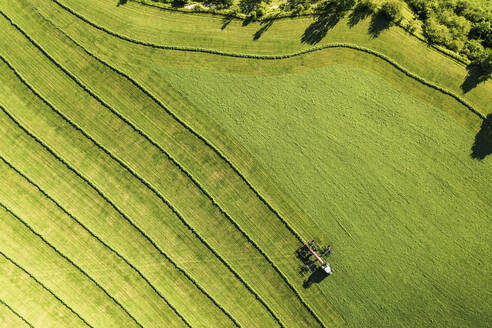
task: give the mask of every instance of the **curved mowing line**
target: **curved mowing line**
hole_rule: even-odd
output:
[[[284,326],[274,312],[266,303],[232,268],[225,260],[221,258],[215,250],[209,245],[204,240],[184,219],[180,213],[153,187],[145,180],[138,175],[119,159],[103,147],[76,125],[58,111],[42,97],[36,93],[39,98],[53,110],[57,113],[73,127],[82,134],[101,150],[143,184],[161,200],[166,205],[170,208],[175,215],[179,217],[182,222],[210,249],[229,270],[233,273],[262,304],[273,317],[278,322],[280,326]],[[38,44],[34,42],[31,38],[0,11],[0,13],[10,21],[13,26],[17,29],[39,50],[56,66],[74,81],[80,87],[96,100],[104,107],[128,124],[133,127],[133,125],[106,104],[86,87],[82,84],[44,51]],[[14,118],[9,115],[10,118],[15,121],[18,126],[21,126]],[[32,86],[31,88],[24,80],[23,82],[33,91]],[[0,56],[5,62],[7,61]],[[9,65],[12,69],[14,68]],[[139,132],[144,136],[143,133]],[[23,129],[27,131],[24,127]],[[237,324],[238,323],[233,320]]]
[[[141,0],[129,0],[140,5],[164,11],[173,12],[178,12],[183,14],[198,15],[221,16],[238,20],[245,22],[246,18],[244,18],[228,14],[206,10],[200,11],[170,7],[162,7],[155,4],[146,2]],[[449,58],[465,66],[469,64],[469,61],[455,54],[448,52],[449,50],[445,48],[441,48],[438,44],[431,44],[424,38],[413,32],[408,31],[407,29],[398,22],[392,22],[396,26],[417,39],[426,45],[432,47],[432,49]],[[307,17],[319,17],[321,14],[313,13],[306,13],[304,14],[281,14],[265,18],[267,19],[261,19],[256,22],[262,23],[287,19],[295,19]]]
[[[323,326],[321,321],[310,307],[306,303],[292,284],[282,272],[267,255],[247,234],[239,225],[236,221],[231,218],[229,214],[224,210],[220,206],[209,193],[205,190],[203,186],[199,184],[195,178],[187,171],[167,152],[147,135],[143,131],[139,129],[117,111],[100,101],[101,104],[108,108],[111,112],[128,125],[136,132],[155,147],[169,160],[187,177],[191,180],[196,187],[206,196],[215,208],[242,234],[267,261],[280,276],[286,284],[294,293],[300,302],[316,320],[319,324]],[[93,58],[98,58],[94,56],[79,44],[68,36],[65,32],[61,31],[58,27],[53,25],[51,21],[47,21],[55,28]],[[117,73],[119,73],[114,68],[100,61],[102,63]],[[108,155],[113,157],[110,153],[106,151]],[[140,180],[142,180],[138,176],[133,175]],[[152,187],[148,188],[154,191]],[[97,145],[96,141],[92,142]],[[153,193],[157,194],[157,190]],[[105,150],[102,146],[101,149]],[[91,139],[88,135],[87,137]]]
[[[266,60],[277,60],[290,58],[299,56],[313,52],[331,48],[346,48],[355,50],[373,55],[387,62],[406,75],[425,85],[452,97],[472,112],[484,120],[486,116],[476,109],[460,97],[452,92],[424,79],[417,75],[409,71],[395,61],[386,56],[368,48],[363,47],[346,43],[335,43],[314,47],[294,53],[281,55],[267,55],[245,54],[230,52],[226,52],[210,49],[195,47],[186,47],[158,45],[152,43],[140,41],[118,34],[95,24],[66,6],[62,4],[57,0],[51,0],[65,10],[91,26],[97,29],[115,37],[132,43],[157,49],[170,50],[188,52],[195,52],[225,56],[230,57]]]
[[[215,300],[212,296],[208,293],[183,269],[175,262],[142,230],[126,216],[123,212],[86,178],[79,173],[43,143],[35,136],[29,132],[17,121],[1,106],[0,107],[11,120],[27,134],[36,141],[46,150],[72,172],[86,183],[92,189],[122,217],[147,240],[153,247],[181,273],[207,297],[211,300],[213,304],[219,308],[236,326],[240,327],[236,320],[220,305]],[[0,55],[0,59],[4,61],[14,72],[19,79],[39,98],[52,110],[64,118],[54,107],[43,98],[29,85],[22,78],[8,62]],[[70,121],[67,120],[71,125],[85,135],[85,132],[82,131]],[[191,326],[186,322],[185,320],[186,325]],[[91,137],[87,136],[91,141]]]
[[[36,184],[16,168],[4,158],[0,154],[0,160],[4,162],[8,167],[14,171],[23,178],[40,192],[49,200],[53,203],[64,213],[79,225],[94,238],[99,242],[106,248],[113,253],[122,260],[140,276],[153,290],[177,315],[184,322],[187,327],[191,327],[178,311],[173,307],[147,278],[134,266],[125,258],[115,250],[103,241],[83,224],[43,190],[41,187]]]
[[[231,162],[215,147],[203,137],[196,132],[179,118],[152,95],[142,87],[139,85],[127,75],[111,67],[115,71],[125,77],[146,94],[152,99],[165,111],[187,130],[207,145],[211,149],[234,170],[234,171],[247,185],[254,194],[268,207],[298,240],[301,243],[305,243],[301,237],[279,214],[253,187]],[[106,30],[93,24],[64,6],[55,0],[52,0],[60,6],[68,11],[88,24],[113,36],[114,33]],[[123,37],[119,36],[115,34],[114,36],[130,42],[139,44],[138,41],[127,40]],[[102,63],[109,67],[109,65],[98,59]],[[184,48],[181,49],[184,51],[189,51]],[[151,46],[153,45],[141,44],[153,47]],[[168,50],[173,50],[171,46]],[[1,14],[5,16],[1,11],[0,12]],[[178,50],[180,49],[173,49]]]
[[[193,51],[234,57],[258,59],[283,59],[293,57],[312,52],[330,48],[346,48],[367,53],[375,56],[385,61],[406,75],[425,85],[452,97],[482,119],[486,119],[484,115],[458,96],[451,92],[421,78],[417,75],[410,72],[389,58],[370,49],[342,43],[330,44],[305,50],[294,54],[279,56],[264,56],[246,55],[230,53],[224,53],[211,50],[195,48],[182,48],[161,46],[162,49],[184,51]],[[275,215],[302,244],[304,242],[300,235],[287,222],[246,179],[232,163],[221,152],[202,136],[196,132],[175,114],[168,109],[164,105],[127,75],[113,68],[95,56],[91,55],[99,61],[125,77],[146,94],[150,97],[164,110],[170,115],[186,129],[207,145],[211,149],[223,160],[228,164],[231,168],[243,181],[249,188]],[[147,44],[124,37],[96,25],[55,0],[51,0],[62,8],[91,26],[97,29],[129,42],[152,47],[159,47],[151,44]]]
[[[34,234],[40,238],[40,239],[60,256],[68,262],[86,277],[96,286],[103,291],[106,296],[107,296],[125,312],[139,327],[144,328],[113,296],[96,281],[81,268],[46,240],[42,235],[38,233],[33,229],[24,221],[18,216],[8,208],[4,205],[0,203],[0,207],[4,208],[8,212],[12,215],[20,222],[25,226]],[[16,123],[16,125],[20,126],[1,105],[0,109]],[[28,135],[29,135],[37,140],[39,140],[31,134],[25,130]]]
[[[53,292],[29,272],[0,250],[0,255],[2,256],[8,261],[25,273],[34,281],[39,285],[57,300],[71,312],[88,327],[95,328],[91,325],[83,318]]]
[[[9,305],[1,299],[0,300],[0,304],[4,305],[10,311],[16,316],[29,326],[29,327],[34,328],[34,326],[29,322],[20,314],[17,312]]]

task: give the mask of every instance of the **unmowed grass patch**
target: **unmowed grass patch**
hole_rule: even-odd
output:
[[[482,121],[470,113],[468,119],[474,122],[474,130],[450,119],[447,114],[394,89],[382,79],[368,72],[343,65],[337,65],[302,73],[265,78],[190,70],[167,70],[167,80],[176,90],[185,90],[183,97],[224,128],[253,154],[276,180],[332,239],[339,248],[332,261],[343,273],[320,286],[336,300],[334,305],[347,322],[355,325],[382,324],[386,319],[404,325],[423,324],[432,320],[444,325],[458,321],[464,324],[471,320],[477,324],[486,322],[486,317],[471,317],[466,313],[485,311],[479,292],[486,283],[482,276],[488,269],[482,266],[490,247],[484,242],[491,235],[482,229],[492,211],[489,203],[491,182],[485,178],[492,167],[490,157],[481,162],[472,159],[470,155],[476,128]],[[473,270],[467,272],[466,284],[461,279],[462,275],[450,276],[445,273],[466,262]],[[389,318],[369,316],[379,306]],[[449,255],[450,248],[467,250]],[[353,279],[358,282],[356,286],[347,285]],[[465,294],[458,285],[467,285]],[[458,300],[466,309],[455,306]],[[352,302],[357,302],[356,312]]]

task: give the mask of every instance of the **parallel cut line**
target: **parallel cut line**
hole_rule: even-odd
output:
[[[57,0],[51,0],[65,10],[91,26],[110,35],[125,41],[136,44],[157,49],[187,52],[196,52],[229,57],[264,60],[276,60],[292,58],[313,52],[324,50],[330,48],[347,48],[373,55],[387,62],[406,75],[429,87],[447,95],[453,98],[482,119],[484,121],[486,116],[463,99],[454,93],[428,81],[409,71],[388,57],[373,50],[367,48],[346,43],[339,43],[327,44],[315,47],[289,54],[279,55],[267,55],[247,54],[235,53],[195,47],[165,46],[137,40],[113,32],[90,21],[68,7],[62,4]]]
[[[4,162],[8,167],[14,171],[25,180],[30,184],[36,188],[41,194],[53,203],[65,214],[69,217],[106,248],[111,252],[119,258],[139,275],[152,289],[175,313],[185,324],[188,327],[192,327],[173,306],[169,302],[145,276],[132,264],[124,257],[118,252],[112,248],[102,240],[81,222],[44,191],[44,190],[16,168],[10,163],[2,156],[0,154],[0,160]]]
[[[1,106],[0,107],[11,120],[28,135],[35,140],[46,150],[72,172],[87,184],[102,198],[122,217],[148,241],[152,244],[155,249],[178,269],[182,273],[224,313],[236,326],[240,326],[238,322],[220,305],[190,276],[169,257],[155,242],[124,213],[105,195],[93,184],[85,177],[73,168],[64,160],[18,122]],[[31,87],[7,61],[0,55],[0,59],[4,62],[29,89],[51,109],[67,120],[70,125],[76,129],[114,160],[116,161],[132,174],[136,178],[147,187],[153,189],[149,184],[134,173],[127,166],[98,144],[89,136],[77,126],[66,118]],[[180,221],[218,258],[221,263],[225,265],[232,274],[243,283],[248,290],[268,309],[269,307],[253,291],[231,267],[225,261],[216,251],[211,248],[183,218],[179,216]],[[167,205],[175,215],[177,212],[171,204],[159,194],[156,196]]]
[[[282,272],[273,262],[268,256],[249,236],[239,225],[215,200],[205,189],[181,164],[146,134],[127,119],[123,115],[101,101],[100,103],[128,125],[147,141],[155,147],[183,173],[200,191],[225,218],[242,234],[267,261],[279,275],[300,302],[308,311],[312,315],[316,318],[319,324],[323,325],[322,323],[295,288],[289,281],[288,279]],[[96,59],[102,64],[118,74],[122,75],[127,80],[131,82],[141,90],[155,102],[158,102],[148,92],[127,77],[92,54],[83,47],[64,32],[48,20],[49,23],[77,46],[79,47],[92,58]],[[43,19],[47,20],[44,16],[40,14]],[[152,191],[153,187],[149,187]],[[97,98],[98,102],[101,99]]]
[[[0,207],[4,208],[8,212],[12,215],[27,228],[34,234],[40,238],[40,239],[60,256],[68,262],[86,277],[97,287],[109,298],[117,305],[122,309],[124,313],[136,323],[139,327],[143,328],[143,326],[135,319],[133,315],[129,313],[127,309],[120,303],[103,287],[95,280],[89,275],[81,268],[71,260],[45,239],[42,235],[38,233],[24,221],[7,207],[3,204],[0,203]],[[0,105],[0,109],[16,123],[20,127],[21,127],[5,109],[4,107]],[[39,140],[31,134],[24,129],[26,133],[37,140]]]
[[[40,95],[36,93],[43,101],[46,104],[66,121],[74,128],[81,133],[96,146],[143,184],[165,204],[169,207],[174,214],[187,226],[189,230],[193,232],[214,254],[242,283],[262,304],[282,328],[284,326],[274,312],[266,303],[232,268],[223,258],[219,256],[217,252],[192,228],[170,202],[161,195],[152,185],[142,178],[118,158],[107,150],[75,124],[63,115],[44,99]],[[134,129],[138,133],[160,149],[162,149],[134,126],[125,118],[115,111],[92,92],[76,78],[58,63],[48,54],[22,30],[2,12],[0,12],[3,16],[39,50],[56,66],[61,70],[81,88],[102,105]],[[185,174],[192,179],[190,174]],[[171,157],[165,153],[168,158]],[[0,56],[5,62],[7,61]],[[24,81],[27,86],[28,84]],[[33,89],[29,86],[32,91]],[[9,65],[12,69],[13,67]],[[17,122],[19,126],[21,125]]]
[[[51,290],[29,272],[4,253],[0,250],[0,255],[3,257],[12,264],[18,268],[26,274],[34,281],[51,295],[65,307],[71,312],[81,321],[87,326],[93,328],[95,328],[90,324],[80,315],[67,304],[60,298]]]
[[[22,316],[22,315],[17,312],[8,304],[0,298],[0,304],[4,305],[7,309],[29,326],[29,327],[34,328],[34,326]]]

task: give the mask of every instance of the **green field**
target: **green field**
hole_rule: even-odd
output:
[[[281,19],[267,25],[202,14],[171,12],[130,2],[120,6],[110,0],[0,0],[0,170],[3,182],[0,191],[0,327],[375,327],[488,327],[492,316],[491,278],[492,146],[484,118],[492,113],[492,82],[485,81],[465,91],[466,66],[394,26],[372,33],[369,18],[351,27],[342,19],[314,45],[302,41],[314,18]],[[336,272],[322,281],[306,284],[307,276],[300,276],[296,249],[312,238],[335,249],[329,259]]]

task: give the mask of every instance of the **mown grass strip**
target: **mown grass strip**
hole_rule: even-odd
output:
[[[20,319],[29,326],[29,327],[34,328],[34,326],[20,314],[13,309],[10,305],[5,302],[0,298],[0,304],[2,304],[4,306],[17,317]]]
[[[318,51],[330,48],[347,48],[367,53],[375,56],[387,62],[408,76],[425,85],[452,97],[472,112],[477,115],[482,119],[485,119],[485,115],[471,105],[462,98],[454,93],[439,86],[409,71],[402,66],[386,56],[368,48],[358,46],[347,43],[335,43],[314,47],[294,53],[282,55],[268,55],[246,54],[219,51],[211,49],[187,47],[173,46],[158,45],[133,39],[119,34],[97,25],[56,0],[51,0],[62,8],[86,23],[95,28],[106,33],[118,38],[132,43],[157,49],[191,52],[197,52],[231,57],[266,60],[277,60],[291,58]]]
[[[211,251],[258,300],[272,316],[279,325],[283,327],[283,324],[275,313],[251,286],[220,256],[211,245],[206,242],[188,223],[184,218],[169,201],[165,198],[149,183],[137,174],[118,158],[111,153],[76,125],[64,116],[36,92],[36,94],[39,98],[68,123],[81,133],[95,145],[154,193],[165,205],[169,207],[185,226],[192,231],[197,238]],[[39,50],[56,66],[68,76],[81,88],[99,102],[102,106],[106,108],[134,129],[138,133],[149,141],[163,152],[170,158],[156,143],[151,140],[122,116],[101,100],[98,96],[93,93],[75,77],[59,64],[9,18],[1,10],[0,13]],[[316,319],[321,325],[321,321],[300,297],[300,296],[281,273],[268,258],[266,258],[274,267],[288,285],[295,293],[301,302]],[[247,240],[252,240],[236,225],[234,221],[227,216],[232,223],[244,234]],[[232,319],[235,324],[238,325],[236,320],[222,308],[221,308],[228,317]],[[15,70],[1,55],[0,57],[11,69]],[[265,256],[264,252],[260,250],[258,246],[254,244],[261,254]],[[28,86],[30,90],[35,91],[22,79],[24,84]],[[223,210],[210,198],[223,214]],[[195,180],[183,170],[184,173],[195,182]],[[15,121],[15,119],[9,115],[9,117]],[[20,78],[19,73],[15,74]],[[16,125],[21,126],[17,121]],[[205,191],[200,186],[200,190]]]
[[[102,240],[90,230],[81,222],[70,213],[55,200],[50,196],[39,186],[21,172],[16,168],[1,155],[0,156],[0,160],[4,162],[6,165],[39,191],[45,197],[59,208],[60,210],[74,221],[107,249],[114,254],[124,262],[140,276],[152,289],[175,313],[185,324],[188,327],[192,327],[175,308],[169,302],[157,289],[142,273],[140,270],[139,270],[117,251],[112,248]]]
[[[52,110],[56,113],[74,128],[81,133],[108,156],[115,161],[156,195],[165,205],[169,207],[172,211],[189,230],[193,232],[201,241],[233,274],[262,304],[277,322],[282,326],[283,325],[273,311],[259,295],[242,278],[201,236],[191,227],[177,210],[153,187],[149,183],[134,172],[124,163],[120,159],[116,157],[66,117],[49,103],[30,86],[1,55],[0,59],[9,66],[20,80],[39,98]],[[72,79],[78,85],[95,99],[103,106],[126,122],[129,122],[107,105],[54,60],[38,45],[2,12],[0,11],[1,14],[15,27],[55,65]],[[198,288],[216,305],[220,308],[222,312],[232,320],[236,326],[239,326],[238,322],[221,306],[207,293],[200,287]],[[153,241],[128,218],[128,221],[146,237],[166,258],[172,262],[171,259],[164,254]],[[199,285],[187,274],[173,262],[176,267],[187,276],[187,278],[191,281],[198,287]],[[12,116],[8,114],[11,119],[20,127],[27,132],[25,128],[20,125]],[[122,211],[118,209],[120,215],[125,216]],[[82,177],[78,172],[72,169],[73,172]],[[102,192],[97,192],[102,196]],[[97,189],[91,184],[92,188]]]
[[[28,271],[21,266],[11,258],[4,253],[0,250],[0,255],[3,257],[9,262],[18,268],[26,274],[34,281],[51,295],[79,319],[87,326],[93,328],[95,327],[91,325],[80,315],[67,304],[60,298],[50,289],[47,287],[40,281]],[[12,215],[13,214],[0,203],[0,207],[4,208],[8,213]]]
[[[304,243],[304,240],[280,215],[259,193],[246,179],[232,163],[215,147],[202,136],[189,127],[185,122],[180,119],[153,96],[139,85],[127,75],[113,68],[113,70],[125,77],[146,94],[150,97],[163,109],[186,129],[203,142],[211,149],[235,171],[248,186],[251,190],[282,222],[297,239],[300,243]],[[52,0],[61,7],[80,19],[95,28],[121,39],[134,43],[161,49],[170,50],[191,51],[208,53],[234,57],[245,58],[270,59],[279,59],[288,58],[311,52],[316,50],[302,52],[293,55],[277,56],[267,56],[244,55],[224,52],[220,52],[206,49],[196,48],[184,48],[168,46],[159,46],[130,39],[119,35],[96,25],[63,5],[56,0]],[[107,66],[110,66],[101,60],[99,61]],[[4,16],[3,12],[0,11]]]
[[[207,292],[184,270],[179,266],[142,230],[111,201],[99,189],[56,154],[39,139],[28,131],[12,116],[1,106],[0,107],[12,121],[32,138],[36,140],[46,150],[86,183],[115,210],[153,246],[156,250],[180,272],[208,298],[212,301],[212,303],[220,309],[236,326],[240,326],[236,319]],[[46,105],[61,117],[74,128],[81,133],[105,153],[131,173],[134,174],[125,164],[115,157],[77,126],[69,120],[48,102],[30,86],[6,60],[1,55],[0,58],[14,73],[28,89],[32,92]],[[226,265],[236,278],[240,277],[230,266]],[[198,234],[185,222],[185,226],[196,235]],[[139,177],[139,176],[133,175],[145,185],[148,183]],[[161,198],[172,211],[173,207],[163,198]],[[23,175],[20,171],[16,171],[37,187],[32,181]],[[191,325],[179,314],[179,315],[187,326]],[[223,260],[215,251],[215,255],[222,262]],[[4,162],[8,163],[0,156]],[[184,223],[184,218],[180,220]],[[213,252],[215,250],[209,249]]]
[[[143,328],[143,327],[136,319],[133,315],[128,312],[128,310],[111,295],[110,295],[108,291],[76,264],[62,253],[55,247],[50,243],[41,235],[34,230],[23,220],[4,205],[0,203],[0,207],[4,208],[5,210],[13,216],[20,222],[60,256],[68,262],[80,272],[102,291],[109,298],[117,305],[118,305],[121,309],[134,323]],[[0,105],[0,109],[22,130],[32,138],[41,143],[41,141],[37,137],[33,135],[17,122],[4,107]],[[46,147],[43,143],[42,146]]]
[[[319,318],[305,301],[293,285],[283,273],[266,254],[246,233],[218,204],[213,198],[196,180],[192,175],[188,172],[171,156],[165,151],[154,141],[123,116],[108,105],[104,103],[101,99],[90,91],[88,91],[92,96],[96,98],[101,105],[108,109],[119,118],[127,124],[136,132],[155,147],[171,161],[185,176],[189,178],[202,194],[204,194],[214,207],[218,209],[219,213],[225,217],[265,259],[282,279],[287,286],[294,294],[303,307],[312,315],[319,324],[323,326],[322,322]],[[162,107],[164,107],[157,100],[138,84],[125,75],[94,56],[67,35],[52,23],[48,21],[52,27],[53,26],[76,45],[82,49],[86,53],[117,73],[124,76],[127,80],[131,82]],[[115,160],[119,162],[123,166],[138,179],[148,187],[156,195],[161,199],[161,195],[151,186],[147,182],[136,175],[123,163],[118,159],[101,147],[99,147]],[[87,88],[79,82],[75,81],[76,83],[87,91]],[[46,20],[47,20],[44,16],[40,15]],[[87,138],[92,138],[86,135]],[[97,146],[97,142],[93,141],[96,144]]]
[[[300,302],[316,320],[319,324],[323,326],[323,324],[317,315],[312,310],[289,280],[267,255],[250,237],[240,226],[215,200],[205,189],[181,164],[146,134],[118,112],[107,105],[102,104],[109,109],[109,110],[128,125],[136,132],[155,147],[183,173],[207,198],[218,211],[240,232],[267,261],[280,276],[291,290],[292,290]],[[81,48],[84,52],[105,66],[123,77],[147,95],[157,104],[164,109],[164,106],[146,90],[129,77],[98,58],[91,53],[79,44],[64,32],[57,27],[53,25],[51,25],[73,42],[76,46]],[[147,187],[153,191],[154,191],[152,186]],[[108,152],[106,153],[110,156],[113,156]]]

